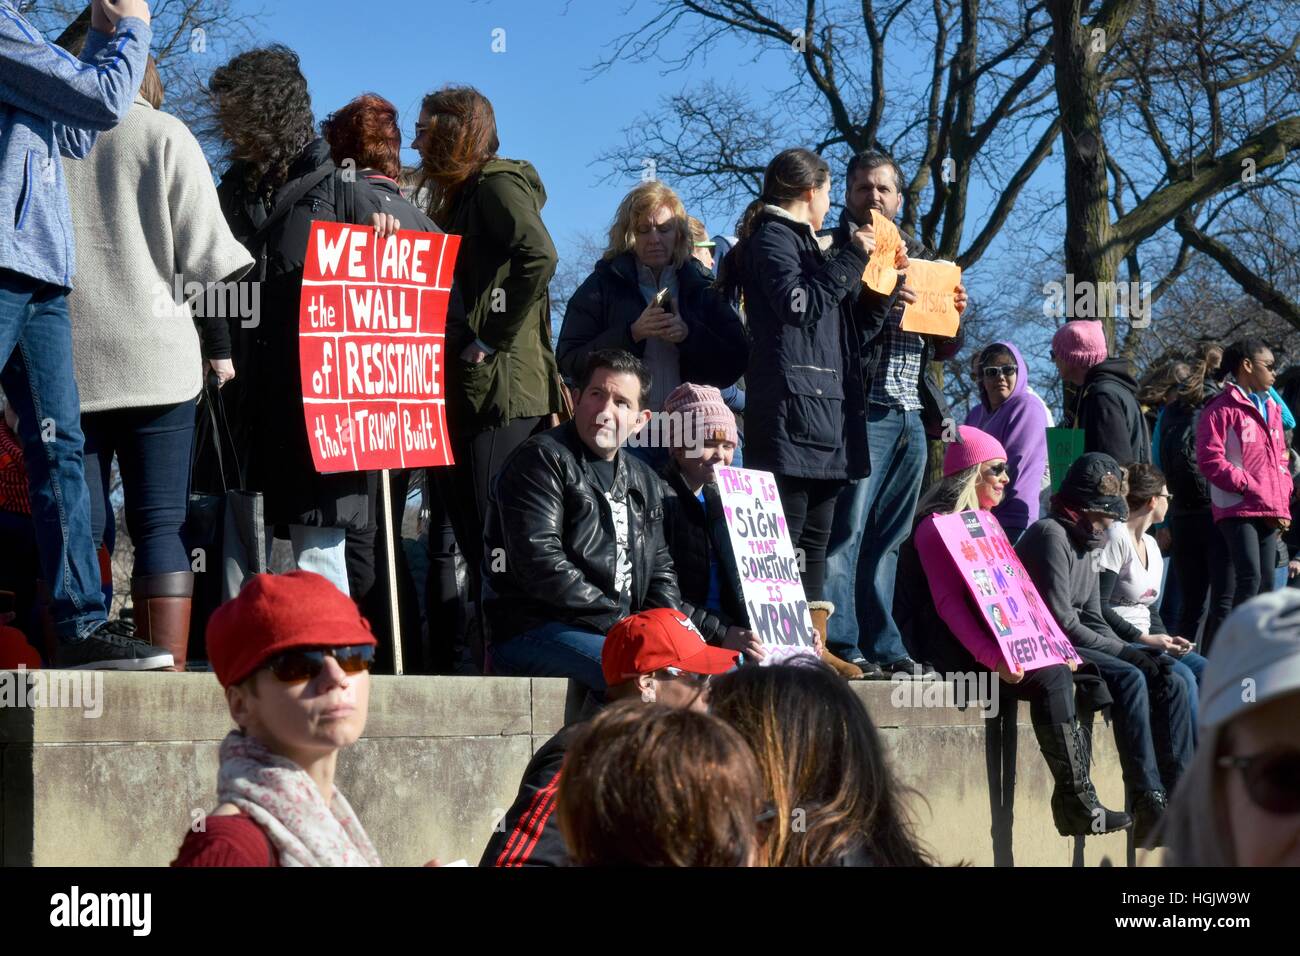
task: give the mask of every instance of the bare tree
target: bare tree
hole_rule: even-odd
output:
[[[624,145],[599,157],[614,176],[654,174],[675,181],[703,209],[716,213],[758,195],[762,170],[779,144],[805,143],[839,161],[870,146],[887,150],[911,173],[904,184],[902,227],[965,268],[979,260],[1004,224],[1030,177],[1049,153],[1059,128],[1050,93],[1050,25],[1042,2],[1023,3],[998,0],[769,0],[660,0],[653,18],[616,39],[597,71],[623,60],[660,63],[668,70],[686,70],[703,61],[722,37],[740,40],[756,49],[756,58],[776,53],[787,60],[790,84],[759,102],[751,90],[705,82],[671,97],[627,127]],[[902,35],[922,36],[930,40],[923,89],[889,89],[887,76],[914,65]],[[972,238],[966,237],[969,198],[977,180],[997,197]],[[681,36],[686,48],[674,52],[670,40]]]
[[[1206,255],[1261,304],[1300,327],[1293,274],[1279,283],[1270,258],[1295,259],[1293,249],[1236,252],[1209,231],[1218,224],[1231,230],[1281,204],[1295,205],[1295,165],[1300,145],[1300,29],[1294,19],[1294,4],[1278,0],[1104,0],[1094,8],[1088,0],[1048,0],[1065,170],[1065,269],[1077,282],[1114,283],[1124,268],[1131,282],[1144,277],[1138,248],[1149,240],[1167,266],[1155,289],[1162,296],[1189,266],[1192,251]],[[1115,313],[1099,314],[1114,341]],[[1132,355],[1138,344],[1131,340],[1124,349]],[[1129,337],[1140,338],[1141,325]]]

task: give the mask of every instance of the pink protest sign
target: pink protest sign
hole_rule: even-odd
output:
[[[1080,659],[1042,600],[996,518],[986,511],[967,511],[956,514],[935,517],[934,525],[991,635],[995,638],[1007,665],[1013,669],[1018,666],[1027,671]],[[942,573],[942,569],[927,569],[929,573]]]
[[[717,483],[751,626],[769,654],[763,663],[773,663],[807,651],[813,644],[812,622],[795,552],[774,477],[771,473],[730,467],[716,468]]]

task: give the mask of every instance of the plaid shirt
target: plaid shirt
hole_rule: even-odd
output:
[[[923,407],[919,393],[919,384],[922,371],[923,341],[920,334],[902,331],[900,327],[905,304],[898,300],[891,310],[881,334],[881,356],[871,383],[870,403],[911,411],[921,411]]]

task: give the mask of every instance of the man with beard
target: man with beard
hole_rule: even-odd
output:
[[[961,334],[947,340],[901,330],[903,307],[917,299],[902,277],[886,301],[864,284],[854,309],[869,403],[865,422],[870,454],[870,475],[845,487],[837,501],[827,557],[826,596],[838,612],[829,627],[828,650],[861,669],[865,677],[927,676],[932,672],[911,660],[891,613],[899,548],[908,535],[927,460],[927,438],[940,438],[951,416],[930,364],[950,358],[960,350]],[[846,245],[859,226],[869,223],[873,209],[892,222],[899,213],[902,199],[902,173],[893,159],[883,152],[869,150],[854,156],[847,167],[845,209],[832,235],[835,249]],[[908,258],[935,259],[935,254],[915,239],[903,234]],[[956,286],[955,307],[960,314],[968,305],[965,288]]]

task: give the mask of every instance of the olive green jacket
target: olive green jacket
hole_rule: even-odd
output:
[[[462,193],[447,216],[446,230],[463,238],[453,278],[465,303],[466,322],[447,324],[448,414],[461,435],[503,425],[514,419],[549,415],[561,409],[561,395],[550,331],[548,284],[557,267],[557,252],[539,214],[547,196],[535,168],[524,160],[492,159]],[[476,366],[460,360],[460,353],[477,339],[495,351]]]

